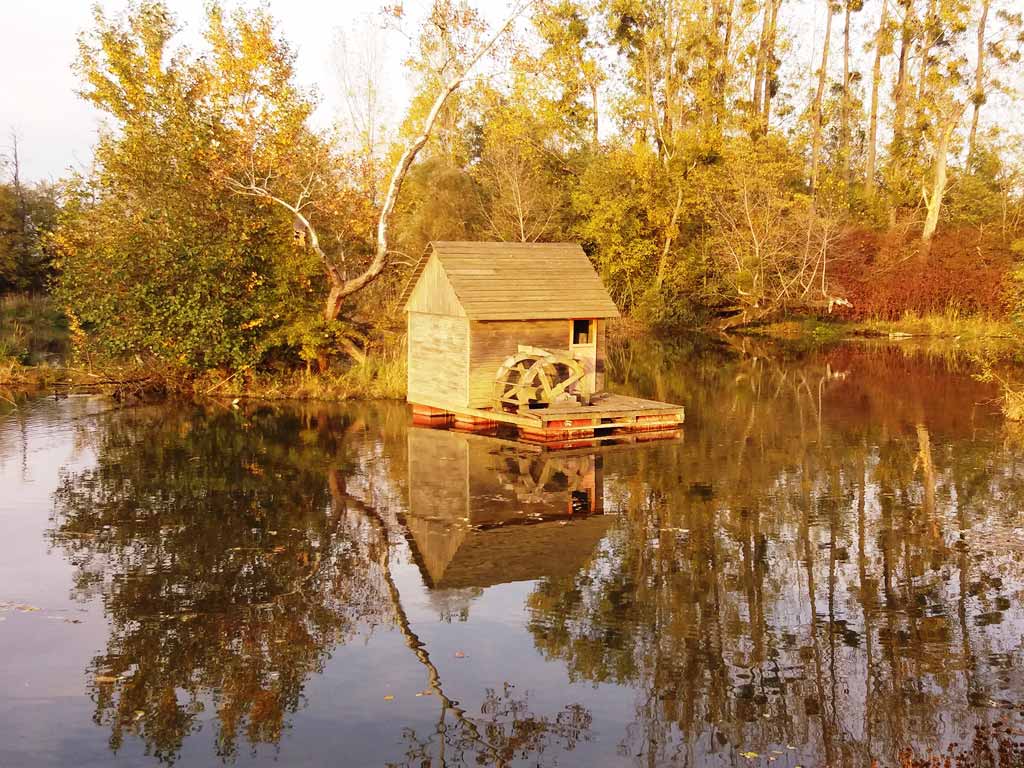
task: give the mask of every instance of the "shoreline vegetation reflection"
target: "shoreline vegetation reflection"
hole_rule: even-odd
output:
[[[573,764],[574,754],[595,764],[686,764],[873,765],[925,764],[943,754],[985,765],[1021,764],[1024,561],[1022,446],[991,404],[995,393],[956,359],[853,345],[796,354],[771,345],[740,350],[695,341],[623,343],[608,360],[616,391],[686,403],[688,423],[682,440],[545,454],[485,436],[412,428],[401,405],[188,407],[152,406],[110,411],[75,428],[96,457],[93,465],[64,472],[54,497],[49,545],[75,567],[74,598],[101,601],[110,634],[86,672],[96,722],[115,751],[131,738],[162,762],[174,762],[209,710],[215,712],[217,756],[234,760],[255,744],[276,745],[306,706],[307,689],[338,649],[382,630],[397,632],[421,672],[417,685],[437,702],[436,724],[395,725],[396,765]],[[393,568],[413,563],[439,620],[459,623],[469,639],[496,585],[526,584],[521,627],[534,651],[479,676],[479,690],[452,690],[408,613]],[[551,686],[573,685],[561,707],[535,709],[538,692],[517,688],[517,670],[551,664]],[[608,690],[628,691],[631,710],[614,732],[593,714]]]

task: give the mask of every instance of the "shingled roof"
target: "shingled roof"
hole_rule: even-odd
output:
[[[588,258],[577,243],[432,242],[416,267],[400,299],[407,310],[415,288],[431,260],[436,258],[459,305],[466,316],[476,320],[511,320],[618,317],[619,313]]]

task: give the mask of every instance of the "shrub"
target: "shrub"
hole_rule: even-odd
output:
[[[994,239],[987,239],[976,230],[946,230],[937,234],[927,260],[920,259],[916,233],[878,233],[863,229],[847,231],[835,246],[831,279],[832,292],[849,300],[853,306],[840,311],[840,316],[857,320],[873,318],[895,320],[912,311],[920,315],[941,314],[956,311],[963,315],[981,314],[996,317],[1005,317],[1010,309],[1011,261],[1008,247]]]

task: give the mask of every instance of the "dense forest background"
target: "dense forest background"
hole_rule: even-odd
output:
[[[740,325],[806,314],[855,319],[955,313],[1011,320],[1024,305],[1024,134],[1019,128],[1024,20],[1015,0],[536,0],[518,5],[507,28],[489,30],[482,15],[464,0],[433,0],[422,19],[391,5],[338,43],[348,114],[328,130],[313,125],[317,96],[297,83],[294,53],[266,10],[209,5],[201,46],[188,47],[168,3],[143,0],[118,17],[96,10],[94,26],[82,33],[76,70],[84,97],[107,117],[90,169],[49,187],[21,182],[13,143],[0,196],[0,293],[52,292],[80,354],[151,359],[186,371],[330,367],[332,359],[364,359],[400,345],[402,318],[396,296],[429,240],[580,241],[623,310],[647,326]],[[383,106],[382,30],[400,30],[417,42],[405,66],[417,94],[394,126]]]

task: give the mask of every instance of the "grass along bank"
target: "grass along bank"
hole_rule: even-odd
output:
[[[792,319],[739,329],[740,333],[816,343],[829,343],[858,338],[889,338],[895,340],[907,338],[939,339],[972,343],[1004,343],[1024,340],[1021,326],[1009,320],[975,315],[963,315],[953,309],[941,314],[920,314],[909,311],[897,320],[871,319],[858,321],[826,320],[815,318]]]
[[[23,391],[86,391],[101,392],[119,397],[146,397],[171,396],[189,398],[237,398],[341,401],[355,399],[403,399],[406,391],[406,369],[404,349],[398,354],[371,355],[362,361],[338,365],[327,372],[309,373],[299,369],[287,369],[276,371],[255,371],[247,368],[234,372],[210,371],[197,378],[143,363],[109,363],[89,368],[70,366],[59,367],[47,365],[25,366],[12,359],[0,361],[0,392]]]
[[[406,357],[404,343],[395,349],[369,355],[363,360],[339,365],[324,372],[310,373],[300,369],[273,371],[242,370],[231,374],[221,372],[209,372],[193,384],[193,393],[200,397],[339,401],[357,399],[404,399],[406,394]]]
[[[855,335],[899,336],[914,336],[971,340],[994,339],[1011,339],[1021,336],[1021,327],[1008,320],[976,315],[963,315],[955,310],[950,310],[945,313],[921,315],[915,312],[907,312],[899,320],[868,320],[849,324],[848,332]]]
[[[0,363],[15,364],[22,366],[55,365],[60,363],[67,350],[69,337],[68,326],[63,314],[49,297],[40,295],[12,294],[0,296]]]

